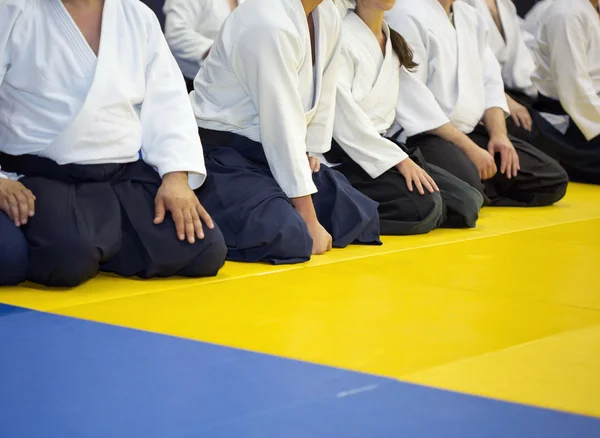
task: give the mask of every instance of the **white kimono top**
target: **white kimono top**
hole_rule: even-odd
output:
[[[526,15],[522,23],[522,26],[524,30],[535,37],[537,37],[537,34],[541,20],[545,15],[547,11],[552,5],[555,0],[543,0],[537,2],[529,11]]]
[[[0,0],[0,151],[13,155],[32,154],[48,158],[60,164],[85,164],[126,163],[138,160],[140,150],[145,161],[156,168],[161,176],[173,171],[190,171],[190,186],[195,189],[203,183],[206,174],[202,151],[192,111],[181,74],[162,34],[157,18],[149,8],[137,0],[105,0],[98,58],[60,0]]]
[[[385,21],[383,30],[387,38],[384,55],[374,34],[358,15],[351,11],[344,19],[343,30],[342,62],[340,66],[333,136],[346,153],[372,177],[376,178],[405,159],[407,155],[394,143],[383,137],[397,119],[400,125],[418,126],[421,131],[434,129],[448,122],[447,118],[437,105],[426,86],[402,67],[396,54],[393,50],[389,34],[389,28]],[[430,97],[429,101],[418,100],[422,96]],[[397,106],[403,110],[396,113]]]
[[[560,101],[563,107],[589,141],[600,134],[600,16],[589,0],[555,0],[541,21],[536,52],[537,69],[533,76],[534,84],[541,94]]]
[[[185,77],[192,79],[196,76],[201,64],[217,37],[223,23],[231,12],[229,0],[166,0],[163,9],[165,16],[165,37]],[[237,0],[240,5],[245,0]]]
[[[501,67],[503,80],[506,88],[526,94],[532,97],[537,96],[537,91],[533,85],[531,77],[536,67],[532,56],[526,45],[524,34],[521,28],[520,18],[517,13],[517,9],[512,0],[497,0],[497,7],[504,32],[503,36],[494,19],[485,0],[462,0],[477,9],[483,16],[489,28],[489,44]]]
[[[464,2],[456,2],[453,6],[454,26],[443,8],[437,0],[398,0],[395,6],[386,14],[389,25],[403,36],[414,51],[415,59],[419,66],[414,75],[426,85],[435,98],[439,107],[455,127],[465,133],[471,133],[482,118],[487,109],[497,107],[503,109],[508,115],[508,108],[505,95],[500,66],[489,46],[489,31],[482,14]],[[404,128],[410,131],[411,127],[403,123]]]
[[[190,95],[198,126],[209,129],[232,132],[261,143],[274,177],[286,195],[291,198],[309,195],[316,192],[306,154],[327,152],[331,145],[335,107],[335,99],[341,40],[341,20],[339,12],[331,0],[324,0],[311,15],[315,30],[316,58],[313,68],[310,35],[305,12],[301,0],[250,0],[236,8],[226,21],[218,38],[195,79],[194,90]]]

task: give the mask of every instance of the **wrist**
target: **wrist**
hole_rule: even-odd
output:
[[[163,182],[168,182],[183,183],[187,184],[188,176],[188,172],[178,171],[176,172],[172,172],[166,173],[163,177]]]
[[[296,198],[291,198],[291,202],[298,213],[307,224],[315,222],[319,222],[318,221],[315,210],[311,195],[309,195]]]

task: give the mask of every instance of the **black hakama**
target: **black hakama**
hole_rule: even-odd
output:
[[[571,118],[565,135],[560,132],[539,113],[544,112],[559,115],[567,115],[559,102],[541,95],[536,102],[529,109],[533,122],[533,127],[531,132],[518,127],[512,123],[507,124],[510,133],[532,144],[545,153],[558,161],[566,171],[572,181],[596,184],[600,184],[600,136],[588,141]]]
[[[7,286],[16,285],[26,280],[28,261],[28,251],[27,242],[20,228],[15,225],[14,223],[4,212],[0,211],[0,286]]]
[[[228,259],[249,262],[266,261],[274,264],[297,263],[309,260],[312,252],[312,240],[305,223],[275,180],[270,170],[261,144],[242,136],[225,132],[200,129],[204,149],[208,176],[202,191],[198,194],[201,201],[220,225],[228,248]],[[344,247],[352,243],[380,244],[377,204],[351,187],[347,180],[339,172],[322,165],[320,171],[313,174],[313,180],[318,190],[312,197],[318,219],[322,226],[332,235],[334,247]]]
[[[409,147],[418,146],[428,163],[441,167],[478,190],[484,196],[486,205],[495,206],[515,206],[524,207],[545,206],[553,204],[563,198],[567,190],[568,178],[563,168],[553,159],[531,145],[513,136],[509,137],[515,148],[519,157],[521,169],[516,177],[509,179],[499,172],[492,178],[484,181],[480,179],[478,170],[466,154],[455,145],[437,136],[428,134],[422,134],[408,139],[407,143]],[[486,150],[490,139],[489,135],[483,126],[479,125],[469,136],[475,143]],[[499,154],[495,157],[498,170],[501,163]]]
[[[483,203],[483,197],[477,190],[437,166],[428,165],[417,148],[408,149],[394,140],[389,139],[401,148],[434,179],[441,192],[420,194],[414,186],[413,193],[409,191],[405,179],[397,169],[393,168],[374,179],[346,154],[337,142],[333,141],[331,151],[325,155],[328,161],[341,164],[335,168],[342,173],[356,189],[379,204],[378,208],[382,235],[406,235],[423,234],[439,227],[448,227],[457,228],[474,227],[477,221],[479,211]]]
[[[49,159],[29,155],[15,156],[0,154],[0,164],[3,170],[25,175],[20,181],[36,196],[36,214],[22,228],[29,245],[29,258],[28,280],[48,286],[75,286],[96,275],[99,270],[127,277],[136,276],[141,278],[179,276],[194,277],[215,276],[224,263],[226,250],[223,237],[218,228],[211,230],[204,226],[205,237],[193,244],[177,240],[174,222],[169,214],[161,225],[153,225],[155,208],[154,200],[162,180],[155,170],[142,161],[126,164],[60,165]]]

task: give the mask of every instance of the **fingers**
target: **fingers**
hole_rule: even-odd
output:
[[[201,204],[199,202],[196,206],[196,210],[201,220],[206,224],[209,229],[214,229],[214,223],[211,217]]]
[[[511,112],[511,114],[510,115],[513,121],[516,125],[517,127],[521,127],[521,122],[519,119],[519,114],[515,111],[516,112]]]
[[[312,167],[313,173],[315,173],[319,172],[320,168],[320,162],[319,160],[315,158],[313,161],[313,169]]]
[[[308,158],[310,167],[312,172],[315,173],[319,172],[320,168],[320,162],[318,158],[309,156]]]
[[[15,196],[18,202],[19,212],[19,221],[22,226],[27,223],[29,216],[29,204],[27,198],[23,192],[23,191],[15,193]]]
[[[193,221],[194,228],[196,235],[197,239],[203,239],[204,237],[204,233],[203,229],[202,222],[200,219],[196,210],[192,210],[191,212]]]
[[[408,188],[410,192],[413,192],[413,182],[410,176],[406,177],[405,176],[406,183]]]
[[[35,214],[35,202],[36,198],[31,191],[26,189],[23,192],[27,200],[28,206],[28,216],[32,218]]]
[[[192,211],[188,208],[183,208],[182,213],[184,221],[185,232],[185,236],[190,244],[195,243],[195,235],[194,220],[192,216]]]
[[[435,183],[424,170],[423,170],[419,176],[420,182],[425,189],[430,193],[432,193],[436,191],[435,187]],[[423,194],[425,193],[420,193]]]
[[[155,201],[155,213],[154,224],[159,224],[163,223],[165,217],[166,211],[164,199],[161,197],[157,197]]]
[[[186,226],[182,208],[177,208],[175,209],[170,209],[173,220],[175,224],[177,236],[180,241],[184,241],[186,236]]]
[[[424,171],[424,177],[427,183],[426,186],[430,192],[431,193],[435,192],[433,191],[439,192],[439,188],[436,183],[434,179],[428,174]]]
[[[518,154],[517,154],[515,150],[513,153],[514,155],[513,164],[513,177],[516,177],[520,168],[520,162]]]
[[[329,236],[327,248],[327,251],[330,251],[332,248],[332,237],[330,234]]]
[[[521,119],[523,127],[528,131],[532,131],[532,120],[531,116],[527,110],[524,110]]]
[[[421,181],[418,176],[415,176],[414,179],[414,183],[417,188],[418,192],[422,195],[426,194],[425,193]]]
[[[500,173],[505,174],[508,167],[510,163],[510,156],[509,151],[504,148],[500,150],[501,160],[501,166]]]
[[[6,203],[7,201],[9,207],[10,213],[9,215],[14,222],[16,226],[20,226],[21,225],[20,220],[19,208],[19,204],[15,195],[11,193],[6,198]]]

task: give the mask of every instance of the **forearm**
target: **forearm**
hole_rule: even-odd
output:
[[[450,123],[447,123],[437,128],[427,132],[430,134],[435,135],[440,137],[445,140],[454,144],[461,150],[466,153],[470,150],[479,147],[465,134],[459,130]]]
[[[505,117],[505,113],[503,109],[498,107],[494,107],[486,110],[483,120],[485,126],[488,132],[490,137],[507,136],[507,130]]]
[[[294,207],[302,218],[307,223],[318,221],[311,194],[306,196],[303,196],[290,199]]]

